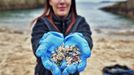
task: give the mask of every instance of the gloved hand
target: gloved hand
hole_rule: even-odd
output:
[[[83,57],[87,58],[90,57],[91,53],[90,51],[91,51],[89,47],[88,43],[85,39],[83,35],[80,33],[76,33],[78,32],[74,33],[73,33],[65,37],[65,42],[64,40],[65,46],[66,47],[71,46],[75,46],[79,48],[82,55],[85,55]]]
[[[76,71],[80,72],[84,70],[86,66],[87,63],[86,60],[89,56],[90,57],[91,54],[90,49],[88,45],[88,43],[85,39],[83,35],[80,33],[75,33],[71,34],[66,37],[65,38],[65,42],[64,40],[65,44],[65,47],[71,46],[75,46],[79,48],[80,50],[80,54],[81,52],[80,57],[81,62],[78,64],[72,64],[68,66],[64,69],[63,73],[65,73],[65,75],[67,75],[71,73],[72,74],[76,72]]]
[[[52,72],[53,75],[61,75],[61,71],[59,66],[57,66],[54,62],[50,61],[50,59],[47,55],[43,55],[42,57],[41,55],[41,59],[44,67]]]
[[[69,65],[63,70],[62,74],[65,75],[74,74],[77,70],[77,68],[78,64],[76,63],[74,63]]]
[[[67,66],[67,63],[65,59],[63,60],[62,60],[60,68],[62,72]]]
[[[84,58],[82,54],[80,57],[81,61],[78,65],[77,67],[77,71],[80,72],[84,71],[85,68],[87,64],[87,58]]]
[[[64,36],[60,33],[56,32],[51,32],[53,31],[46,33],[45,33],[42,38],[41,38],[39,42],[39,46],[37,50],[36,49],[36,54],[39,58],[40,56],[44,67],[52,72],[53,75],[61,75],[61,72],[59,66],[57,66],[54,62],[50,61],[51,54],[55,52],[56,48],[57,48],[62,45],[64,40]]]
[[[51,53],[55,51],[54,50],[58,47],[63,44],[64,38],[63,34],[62,34],[58,32],[51,31],[49,32],[44,34],[40,40],[39,42],[39,46],[37,50],[36,49],[36,54],[39,58],[40,57],[45,54],[46,54],[47,51]]]
[[[85,58],[81,56],[80,55],[81,62],[79,63],[74,63],[70,65],[69,65],[63,70],[62,74],[65,75],[74,74],[76,72],[82,72],[85,68],[87,64],[87,60],[86,62],[87,58]]]

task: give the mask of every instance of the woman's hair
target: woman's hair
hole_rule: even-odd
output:
[[[49,0],[45,0],[45,3],[44,10],[43,14],[35,19],[34,19],[32,23],[33,23],[40,18],[44,17],[48,17],[50,21],[52,24],[53,25],[55,26],[51,18],[50,19],[51,14],[53,11],[53,10],[49,3]],[[72,15],[71,19],[72,18],[71,22],[72,21],[69,26],[67,30],[67,33],[71,27],[75,22],[77,16],[76,5],[75,0],[71,0],[72,2],[70,9],[69,14],[73,14]],[[57,27],[56,29],[58,30]]]

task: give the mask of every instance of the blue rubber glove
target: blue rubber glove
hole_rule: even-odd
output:
[[[82,55],[85,55],[83,57],[87,58],[90,57],[91,53],[90,51],[91,51],[89,47],[88,43],[85,39],[83,35],[80,33],[76,33],[78,32],[74,33],[73,33],[65,37],[65,42],[64,40],[65,46],[65,47],[74,46],[78,47],[79,48]]]
[[[68,71],[67,73],[67,68],[65,68],[62,73],[62,75],[69,75]]]
[[[74,63],[66,67],[63,71],[63,75],[74,74],[77,70],[77,72],[81,72],[85,70],[85,68],[87,65],[87,58],[85,58],[81,56],[80,57],[81,61],[78,65],[78,63]]]
[[[77,67],[77,71],[80,72],[84,71],[84,70],[87,65],[87,58],[81,57],[84,55],[80,56],[81,61],[78,65]]]
[[[53,75],[61,75],[61,70],[60,69],[54,62],[50,61],[50,59],[47,55],[43,55],[42,57],[41,55],[41,59],[44,67],[52,72]]]
[[[37,50],[36,49],[36,54],[39,58],[40,56],[44,67],[52,72],[53,75],[61,75],[61,73],[60,69],[54,62],[50,61],[51,54],[55,52],[56,48],[57,48],[62,45],[64,40],[64,36],[60,33],[51,31],[52,32],[45,33],[42,37],[39,42],[39,46]]]
[[[67,66],[67,64],[66,60],[62,60],[60,68],[62,72]]]
[[[75,46],[79,48],[80,50],[80,54],[81,52],[80,56],[81,62],[78,64],[77,65],[71,64],[71,66],[67,66],[63,72],[63,73],[67,73],[67,72],[72,74],[76,72],[76,71],[80,72],[84,70],[86,66],[87,63],[86,60],[89,56],[90,57],[91,54],[90,49],[88,43],[85,39],[83,35],[80,33],[74,33],[72,34],[71,34],[66,37],[65,38],[65,42],[64,40],[65,44],[65,47],[71,46]],[[75,67],[77,68],[74,68]]]
[[[37,50],[36,49],[36,54],[39,58],[40,57],[45,54],[46,54],[47,51],[52,52],[58,47],[63,44],[64,38],[63,34],[57,32],[51,31],[52,32],[45,33],[42,37],[39,42],[39,46]]]
[[[62,74],[65,75],[74,74],[77,70],[77,68],[78,64],[76,63],[74,63],[69,65],[63,70]]]
[[[52,70],[51,68],[52,75],[62,75],[59,65],[58,67],[53,61]]]

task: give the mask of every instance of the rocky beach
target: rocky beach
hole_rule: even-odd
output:
[[[92,54],[90,58],[88,59],[88,63],[86,69],[79,75],[102,75],[102,69],[106,66],[114,65],[116,64],[125,65],[129,67],[134,69],[134,24],[133,19],[124,18],[124,17],[101,11],[98,7],[103,7],[100,5],[104,5],[105,4],[93,3],[89,3],[85,2],[87,3],[80,3],[78,6],[79,13],[87,18],[87,22],[90,24],[92,32],[92,36],[94,45],[92,50]],[[42,9],[35,9],[33,10],[15,11],[11,12],[13,11],[8,12],[6,11],[2,13],[0,11],[0,75],[34,75],[34,68],[36,63],[36,59],[32,51],[31,40],[31,28],[28,28],[28,26],[29,22],[41,13]],[[3,1],[11,1],[9,0],[1,0],[0,6],[0,10],[22,9],[23,9],[35,8],[37,4],[29,4],[24,8],[18,7],[18,5],[14,5],[14,3],[9,2],[9,5],[8,2],[6,7],[5,8],[6,2]],[[111,6],[107,6],[104,10],[110,10],[111,13],[114,10],[115,13],[115,8],[111,8]],[[18,3],[22,2],[22,5],[20,4],[19,4],[20,6],[27,3],[26,0],[20,0],[20,2]],[[125,2],[117,3],[118,4],[122,5],[127,4],[126,1]],[[128,9],[124,9],[123,12],[118,11],[121,13],[125,14],[124,11]],[[128,6],[130,11],[130,7],[132,9],[133,6]],[[40,6],[42,2],[38,4]],[[116,6],[116,10],[118,9]],[[32,1],[34,0],[29,0]],[[43,0],[38,0],[41,1]],[[132,1],[134,0],[129,0]],[[37,3],[39,2],[34,2]],[[9,7],[12,6],[14,7]]]

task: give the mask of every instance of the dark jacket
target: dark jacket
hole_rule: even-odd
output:
[[[52,18],[56,26],[60,31],[60,32],[64,34],[64,36],[67,36],[69,33],[78,32],[82,33],[87,41],[88,41],[89,46],[92,50],[93,45],[91,36],[91,32],[90,27],[85,20],[86,19],[80,16],[77,16],[76,21],[75,23],[67,34],[65,34],[66,29],[70,26],[68,26],[71,22],[70,16],[68,16],[65,20],[61,20],[55,16],[53,14]],[[41,37],[42,37],[44,33],[51,31],[57,31],[55,28],[48,19],[49,18],[45,17],[43,18],[39,18],[34,26],[32,30],[32,35],[31,33],[32,37],[31,39],[32,45],[34,55],[39,45],[39,41]],[[35,68],[35,75],[52,75],[51,72],[44,68],[42,64],[41,59],[35,55],[37,59],[37,64]],[[79,75],[79,73],[74,73],[76,74],[72,74],[75,75]]]

